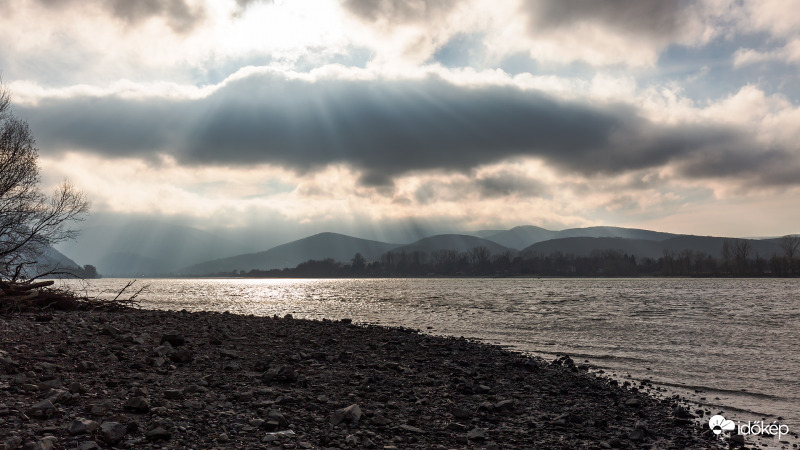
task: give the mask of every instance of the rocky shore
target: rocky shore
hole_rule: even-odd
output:
[[[123,311],[28,313],[0,316],[0,449],[193,448],[375,448],[379,449],[516,448],[648,448],[671,449],[724,447],[698,417],[708,417],[709,411],[688,410],[679,399],[646,394],[647,385],[619,383],[588,372],[585,366],[566,357],[549,362],[464,339],[433,337],[410,330],[352,324],[347,320],[332,322],[208,313],[169,312],[127,309]]]

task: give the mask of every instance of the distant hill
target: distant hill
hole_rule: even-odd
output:
[[[398,246],[394,244],[357,238],[340,234],[327,232],[319,234],[278,246],[263,252],[243,254],[227,258],[217,259],[190,266],[179,271],[184,275],[205,275],[242,270],[248,271],[253,269],[266,270],[293,267],[310,259],[322,260],[328,258],[348,263],[356,253],[361,253],[368,261],[379,258],[382,254]]]
[[[49,246],[44,252],[37,265],[36,266],[36,272],[41,273],[52,271],[62,271],[81,270],[81,267],[71,259],[57,250]]]
[[[422,251],[429,254],[437,250],[454,250],[460,252],[466,252],[473,248],[482,246],[487,248],[493,254],[498,254],[508,251],[516,253],[514,249],[509,248],[492,241],[473,236],[454,234],[443,234],[422,239],[411,244],[398,247],[391,251],[398,252],[404,251],[408,253],[415,251]]]
[[[484,236],[484,238],[497,243],[503,246],[519,250],[531,245],[535,243],[557,238],[559,232],[549,230],[536,226],[519,226],[508,230],[490,235]]]
[[[479,237],[484,239],[490,236],[492,236],[503,232],[508,230],[478,230],[480,231],[468,232],[467,232],[463,234]]]
[[[571,237],[622,238],[661,241],[676,236],[675,234],[628,228],[599,226],[595,227],[575,228],[558,231],[549,230],[535,226],[520,226],[491,235],[485,236],[486,239],[493,241],[504,246],[520,250],[534,244],[554,239],[570,238]]]
[[[151,221],[138,221],[122,225],[99,225],[83,227],[81,234],[77,240],[59,244],[59,250],[84,264],[96,265],[98,271],[105,276],[151,276],[166,275],[177,272],[180,268],[203,261],[245,253],[249,247],[194,228]]]
[[[525,255],[549,255],[556,252],[578,256],[588,256],[594,251],[611,249],[620,251],[640,258],[647,257],[655,259],[664,256],[664,250],[679,253],[685,249],[691,249],[694,253],[703,252],[716,258],[720,257],[723,244],[726,238],[718,237],[694,236],[676,236],[662,241],[638,239],[578,237],[555,239],[534,244],[522,250],[521,253]],[[757,253],[761,256],[767,258],[775,254],[783,254],[776,240],[748,240],[752,246],[751,258]]]

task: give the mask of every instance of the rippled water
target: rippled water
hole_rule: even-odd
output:
[[[472,337],[538,354],[568,353],[576,359],[584,359],[613,372],[686,390],[703,402],[736,412],[742,421],[781,417],[792,431],[800,431],[800,280],[782,279],[342,279],[332,280],[158,279],[137,282],[151,285],[142,298],[142,305],[149,308],[224,311],[257,315],[290,314],[306,318],[349,318],[362,322],[408,326],[439,334]],[[87,290],[91,296],[105,289],[104,297],[112,296],[128,280],[104,279],[92,281]]]

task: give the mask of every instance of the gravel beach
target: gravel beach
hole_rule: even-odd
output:
[[[375,448],[379,449],[494,448],[508,449],[555,448],[726,448],[705,425],[710,411],[688,409],[679,398],[665,396],[640,383],[622,384],[590,372],[581,362],[565,357],[546,361],[466,339],[429,336],[412,330],[353,324],[347,320],[332,322],[213,313],[194,313],[127,309],[120,311],[29,313],[0,315],[0,449],[189,448]]]

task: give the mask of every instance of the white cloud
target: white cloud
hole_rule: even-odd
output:
[[[758,51],[753,49],[741,48],[735,52],[733,62],[735,67],[740,67],[768,62],[779,62],[796,64],[800,64],[800,39],[794,39],[782,47],[771,50],[763,51]]]

